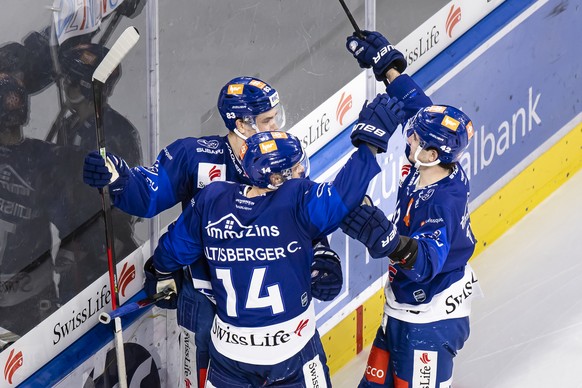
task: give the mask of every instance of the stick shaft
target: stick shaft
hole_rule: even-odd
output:
[[[345,3],[344,0],[339,0],[340,3],[349,20],[352,25],[357,36],[362,39],[365,38],[356,22],[351,13],[351,12]]]
[[[113,319],[125,316],[131,313],[146,307],[150,306],[163,299],[167,299],[176,293],[170,289],[166,289],[156,294],[151,297],[147,297],[138,301],[124,304],[124,305],[119,307],[115,310],[109,313],[101,313],[99,317],[100,322],[107,324]]]
[[[119,385],[120,388],[127,388],[127,375],[125,359],[123,337],[121,318],[117,317],[114,321],[114,333],[115,347],[117,362],[117,366]]]
[[[361,30],[357,24],[351,12],[345,3],[344,0],[339,0],[340,3],[344,11],[353,27],[356,34],[358,38],[363,39],[365,39],[365,37]],[[383,79],[384,84],[388,87],[388,83],[387,79]]]
[[[108,78],[129,51],[137,42],[139,35],[135,27],[128,27],[115,42],[107,54],[94,72],[92,77],[97,143],[100,155],[107,161],[105,134],[103,122],[103,88]],[[119,300],[114,243],[114,238],[109,189],[107,184],[101,191],[101,195],[104,218],[106,241],[106,247],[111,295],[111,303],[113,312],[117,309]],[[114,321],[114,341],[116,353],[118,376],[120,388],[127,388],[127,378],[121,318],[117,317]]]

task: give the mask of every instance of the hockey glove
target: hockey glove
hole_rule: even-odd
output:
[[[416,261],[418,249],[418,244],[417,240],[406,236],[400,236],[394,224],[386,218],[383,212],[378,207],[367,205],[372,203],[368,196],[368,201],[352,211],[342,222],[339,227],[349,236],[362,242],[368,249],[368,251],[373,258],[389,257],[392,263],[400,265],[403,269],[411,269]]]
[[[123,16],[133,19],[140,15],[142,11],[146,4],[146,0],[124,0],[115,10],[116,12]]]
[[[343,284],[343,278],[340,259],[338,255],[332,250],[318,243],[314,249],[314,260],[311,266],[311,289],[313,297],[322,301],[330,301],[336,297],[340,292]]]
[[[399,242],[399,234],[394,224],[388,220],[381,210],[375,206],[361,205],[355,209],[344,219],[340,225],[343,232],[349,236],[360,241],[367,247],[370,254],[373,258],[378,258],[387,257],[398,248]]]
[[[126,162],[121,158],[111,153],[107,152],[107,164],[98,151],[93,151],[85,156],[83,171],[83,181],[90,186],[100,189],[109,184],[111,194],[120,194],[125,190],[129,177],[129,168]]]
[[[152,258],[149,258],[146,262],[144,266],[145,279],[144,286],[145,291],[149,298],[157,293],[162,291],[167,288],[172,288],[177,294],[182,283],[183,275],[183,271],[181,270],[171,273],[164,273],[157,271],[154,267]],[[175,293],[168,298],[156,302],[157,307],[168,309],[176,309],[177,305],[177,298]]]
[[[347,48],[357,60],[360,67],[365,68],[372,68],[377,80],[380,81],[385,80],[387,69],[394,68],[401,73],[406,69],[407,63],[402,53],[398,50],[381,34],[377,32],[362,31],[366,39],[359,38],[355,33],[347,38],[346,45]]]
[[[353,145],[358,147],[360,143],[365,142],[378,148],[378,153],[386,152],[388,141],[397,128],[403,121],[405,113],[403,109],[403,103],[394,98],[390,99],[387,94],[379,94],[370,104],[364,105],[359,115],[358,122],[354,127],[351,134],[351,140]]]

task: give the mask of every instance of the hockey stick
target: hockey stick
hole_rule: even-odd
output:
[[[126,55],[137,42],[139,38],[139,33],[135,27],[128,27],[120,36],[94,72],[92,79],[96,126],[97,144],[100,153],[104,160],[107,161],[106,146],[102,115],[103,111],[102,101],[103,87],[108,78]],[[111,208],[109,192],[109,186],[104,186],[101,191],[102,205],[104,216],[109,278],[110,282],[112,311],[116,311],[119,299],[117,279],[113,229],[112,228]],[[114,331],[119,383],[120,388],[127,388],[127,381],[121,320],[118,316],[114,321],[115,325]]]
[[[365,40],[365,37],[361,30],[357,24],[353,16],[344,1],[345,0],[339,0],[340,3],[349,20],[353,27],[356,34],[359,39]],[[388,81],[387,79],[383,79],[384,84],[388,87]]]
[[[106,324],[110,323],[113,318],[122,317],[128,314],[138,310],[152,305],[161,300],[169,298],[176,294],[175,291],[170,288],[167,288],[162,291],[153,295],[152,297],[147,297],[135,302],[128,303],[109,313],[101,313],[99,317],[99,322]]]

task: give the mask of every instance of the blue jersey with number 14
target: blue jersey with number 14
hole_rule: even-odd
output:
[[[337,229],[340,222],[362,200],[369,182],[380,170],[375,158],[366,146],[362,146],[352,156],[333,183],[318,184],[306,179],[293,179],[284,183],[279,189],[258,197],[248,198],[242,194],[246,186],[227,182],[217,182],[210,185],[199,193],[193,202],[161,238],[154,255],[154,266],[161,271],[174,271],[197,260],[206,258],[211,268],[212,285],[216,298],[218,315],[222,321],[236,326],[255,327],[271,325],[286,321],[299,315],[307,309],[311,301],[310,280],[310,266],[313,258],[312,241]]]

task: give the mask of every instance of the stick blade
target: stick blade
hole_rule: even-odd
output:
[[[102,83],[105,83],[107,79],[127,54],[135,45],[139,39],[139,32],[135,27],[131,26],[126,29],[120,36],[113,45],[110,50],[97,68],[93,74],[93,79]]]

